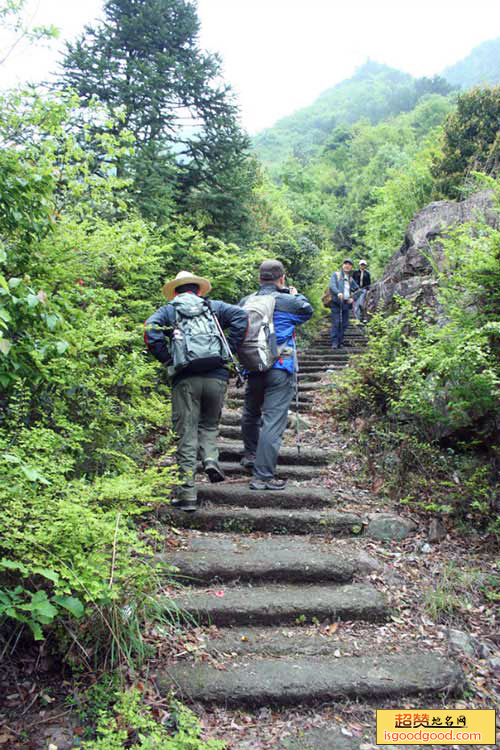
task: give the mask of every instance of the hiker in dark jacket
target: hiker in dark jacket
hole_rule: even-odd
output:
[[[287,482],[274,477],[283,433],[288,422],[288,411],[293,395],[296,364],[295,327],[304,323],[313,315],[313,309],[308,300],[293,287],[285,288],[285,270],[281,262],[273,259],[262,263],[260,267],[260,287],[256,295],[274,295],[276,299],[273,319],[278,347],[282,350],[279,358],[268,371],[249,373],[245,393],[242,421],[242,434],[244,445],[244,455],[241,462],[244,467],[253,470],[253,478],[249,485],[252,490],[283,490]],[[239,302],[242,306],[248,297]]]
[[[180,482],[173,505],[187,511],[195,511],[198,506],[195,477],[199,452],[206,473],[211,482],[223,481],[225,476],[218,462],[217,442],[220,418],[229,375],[227,357],[206,371],[200,371],[195,360],[172,376],[172,419],[177,438],[177,460]],[[177,335],[175,306],[170,301],[177,297],[176,304],[189,294],[204,298],[212,287],[207,279],[182,271],[174,279],[165,284],[162,291],[171,303],[161,307],[146,320],[145,340],[149,350],[162,364],[171,365],[172,338]],[[215,300],[207,301],[207,305],[216,317],[222,329],[228,329],[227,341],[232,351],[238,348],[245,334],[247,323],[247,314],[239,307]]]
[[[345,332],[349,324],[350,311],[353,300],[353,296],[358,287],[351,275],[353,264],[352,260],[348,258],[344,260],[341,270],[333,273],[330,279],[329,288],[332,296],[331,329],[331,342],[332,348],[336,349],[341,348],[344,344],[344,338]]]
[[[371,277],[369,272],[367,269],[367,262],[363,259],[359,261],[359,270],[354,271],[352,275],[354,280],[360,289],[358,296],[354,299],[353,310],[354,315],[357,320],[364,319],[364,305],[367,293],[371,285]]]

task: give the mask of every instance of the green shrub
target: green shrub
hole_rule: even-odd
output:
[[[83,742],[83,750],[156,750],[217,750],[223,750],[225,743],[214,740],[201,740],[201,726],[192,711],[174,699],[170,701],[168,722],[161,724],[156,722],[149,707],[142,703],[139,691],[134,689],[117,694],[117,700],[112,711],[102,711],[97,727],[97,739]]]

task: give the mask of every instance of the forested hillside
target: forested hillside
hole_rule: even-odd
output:
[[[467,57],[442,71],[441,75],[452,85],[464,89],[468,89],[474,86],[491,85],[500,83],[500,38],[487,41],[474,48]]]
[[[214,297],[233,303],[256,288],[258,266],[264,258],[280,258],[290,279],[316,307],[311,331],[328,316],[319,299],[329,276],[346,254],[367,259],[375,279],[383,278],[388,262],[399,249],[414,215],[433,201],[458,201],[486,189],[496,216],[500,191],[500,87],[458,92],[455,87],[491,80],[499,40],[483,44],[469,60],[444,71],[445,78],[419,79],[370,61],[347,80],[325,92],[311,107],[287,117],[254,139],[254,149],[239,123],[237,100],[221,79],[220,61],[200,48],[197,12],[189,0],[106,0],[104,22],[88,27],[66,51],[55,86],[3,91],[0,98],[0,650],[3,657],[36,640],[77,672],[122,667],[121,676],[151,656],[153,635],[179,624],[179,612],[156,606],[155,593],[173,584],[173,572],[157,558],[160,541],[158,509],[170,500],[175,482],[174,440],[170,425],[170,389],[163,369],[143,351],[143,321],[162,303],[161,286],[182,269],[210,278]],[[436,513],[469,532],[498,536],[498,418],[500,375],[500,229],[478,212],[472,221],[442,231],[440,263],[425,269],[439,287],[434,308],[395,298],[387,308],[372,311],[366,355],[337,380],[329,414],[333,428],[351,434],[356,423],[360,464],[384,477],[387,497],[420,513]],[[168,720],[196,743],[199,732],[191,716],[176,703]],[[18,5],[0,0],[0,24],[17,17]],[[213,748],[215,744],[177,744],[171,748]],[[89,750],[129,746],[88,744]],[[165,741],[161,724],[155,741]]]
[[[351,78],[336,85],[319,96],[313,104],[281,120],[272,127],[255,136],[253,140],[254,148],[259,158],[268,166],[273,166],[293,156],[303,161],[317,155],[337,126],[349,126],[358,121],[364,120],[373,125],[392,116],[412,110],[420,98],[428,94],[446,95],[453,89],[445,80],[438,77],[415,79],[410,75],[373,61],[368,61],[356,71]]]

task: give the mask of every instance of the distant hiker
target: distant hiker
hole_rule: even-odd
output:
[[[354,300],[353,310],[355,318],[358,320],[364,320],[365,318],[364,309],[366,297],[371,284],[371,277],[369,272],[367,269],[367,261],[363,259],[359,261],[359,270],[354,271],[352,275],[354,280],[358,286],[360,291]]]
[[[350,310],[353,300],[353,296],[358,287],[357,283],[353,279],[351,275],[353,265],[353,261],[348,258],[343,261],[342,269],[333,273],[330,279],[329,286],[332,298],[331,317],[331,342],[332,348],[336,349],[341,348],[344,344],[344,338],[345,332],[349,324]]]
[[[178,441],[176,454],[180,480],[173,505],[187,511],[195,511],[198,506],[195,478],[198,452],[203,463],[204,470],[211,482],[223,481],[225,476],[219,464],[217,442],[220,418],[229,375],[228,367],[229,355],[227,347],[214,319],[214,314],[222,329],[228,328],[228,345],[234,352],[240,344],[247,328],[247,315],[241,307],[227,304],[221,301],[203,299],[211,289],[211,281],[182,270],[174,279],[165,284],[162,291],[170,303],[161,307],[146,320],[145,340],[150,351],[159,361],[167,365],[172,384],[172,420]]]
[[[295,327],[304,323],[313,315],[313,309],[307,299],[294,288],[285,286],[285,270],[281,262],[276,260],[267,260],[262,263],[259,270],[260,278],[260,288],[256,293],[242,300],[239,305],[249,308],[249,335],[243,344],[240,359],[245,366],[254,368],[248,372],[242,419],[242,434],[244,445],[244,455],[241,462],[245,468],[252,469],[253,477],[249,485],[252,490],[283,490],[287,481],[275,479],[275,471],[283,433],[287,425],[288,411],[294,390],[296,366]],[[250,350],[245,358],[242,353],[248,346],[248,340],[256,321],[263,320],[261,331],[257,333],[255,351]],[[266,320],[266,306],[269,302],[273,320]],[[269,358],[267,349],[274,347],[276,359]]]

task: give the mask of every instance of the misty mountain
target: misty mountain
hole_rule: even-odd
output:
[[[433,93],[447,95],[453,88],[440,77],[415,79],[411,75],[373,61],[367,61],[352,77],[326,90],[310,105],[278,121],[276,125],[257,134],[252,140],[258,157],[269,165],[280,163],[292,154],[304,160],[312,157],[319,151],[334,129],[340,125],[350,125],[361,119],[366,119],[374,125],[391,116],[411,111],[422,96]]]
[[[468,56],[462,60],[444,70],[441,74],[451,85],[466,89],[478,85],[492,85],[500,83],[500,38],[496,38],[485,42],[474,48]]]

